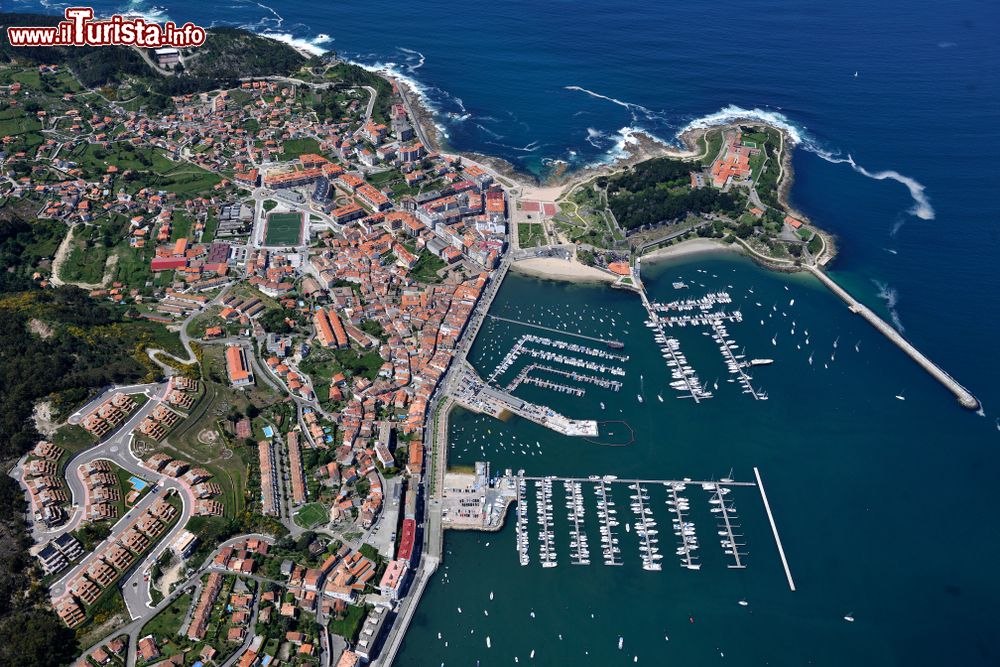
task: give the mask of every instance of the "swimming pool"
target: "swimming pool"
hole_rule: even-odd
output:
[[[129,478],[129,482],[133,489],[140,492],[144,490],[148,486],[148,482],[137,477],[133,476]]]
[[[274,433],[272,428],[269,426],[264,426],[263,431],[264,435],[269,438],[272,438]]]

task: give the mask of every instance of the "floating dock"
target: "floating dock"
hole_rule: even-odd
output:
[[[533,484],[536,491],[536,513],[539,530],[538,550],[542,567],[557,566],[553,509],[553,485],[561,482],[565,490],[565,504],[568,514],[571,564],[590,565],[590,551],[584,518],[585,514],[584,485],[592,485],[599,527],[603,565],[623,566],[619,544],[620,535],[615,529],[619,524],[611,491],[615,485],[624,485],[628,493],[632,519],[626,526],[626,531],[635,533],[642,567],[649,571],[662,571],[657,518],[649,493],[653,487],[664,487],[672,532],[678,539],[676,553],[683,569],[698,571],[702,566],[697,553],[700,548],[696,527],[690,516],[691,501],[683,494],[688,487],[699,484],[707,493],[707,504],[716,520],[716,530],[729,569],[747,569],[745,543],[731,494],[735,489],[756,487],[759,491],[790,589],[794,592],[795,586],[759,470],[754,468],[755,482],[740,482],[727,477],[715,480],[620,479],[614,476],[565,477],[525,475],[523,470],[514,475],[510,470],[497,481],[504,489],[508,486],[517,493],[516,545],[521,565],[528,565],[528,518],[530,513],[526,489]]]
[[[595,494],[598,500],[597,506],[600,525],[603,558],[605,566],[620,566],[624,564],[619,557],[620,551],[618,544],[618,537],[613,528],[619,524],[615,516],[616,512],[613,500],[608,496],[606,482],[600,481],[595,487]]]
[[[676,516],[672,520],[674,532],[680,540],[680,545],[676,552],[682,561],[681,565],[687,569],[696,570],[701,568],[694,553],[698,548],[694,524],[686,520],[686,512],[689,508],[688,500],[678,493],[685,488],[685,483],[675,483],[669,485],[670,500],[668,502],[670,512]]]
[[[735,509],[725,497],[728,493],[727,489],[716,487],[714,495],[710,503],[717,505],[711,512],[720,514],[720,519],[718,523],[719,533],[723,538],[720,542],[726,554],[732,556],[734,563],[727,566],[731,569],[743,569],[747,566],[740,560],[748,554],[740,551],[740,547],[746,545],[736,540],[743,536],[734,532],[740,526],[735,523]]]
[[[557,563],[554,541],[552,506],[552,480],[548,479],[536,480],[537,520],[540,529],[539,536],[539,552],[542,568],[556,567]]]

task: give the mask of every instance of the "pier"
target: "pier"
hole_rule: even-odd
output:
[[[652,511],[645,506],[645,496],[646,490],[640,483],[632,483],[628,488],[634,490],[635,494],[631,495],[631,508],[637,520],[633,527],[642,541],[640,548],[643,569],[650,571],[658,571],[663,568],[658,561],[659,554],[655,536],[655,522],[652,518]]]
[[[610,566],[620,566],[624,563],[619,559],[620,549],[618,545],[618,538],[613,528],[620,523],[614,517],[615,512],[614,503],[608,496],[606,483],[602,480],[595,487],[595,494],[598,500],[597,504],[599,520],[601,525],[601,539],[604,564]]]
[[[767,394],[755,388],[751,382],[752,378],[745,370],[747,363],[742,358],[738,359],[736,354],[731,350],[736,346],[729,338],[727,330],[719,319],[712,319],[710,325],[713,331],[713,335],[725,360],[730,373],[737,376],[737,380],[743,388],[743,393],[751,395],[754,400],[767,400]]]
[[[571,482],[563,481],[566,492],[567,506],[569,510],[569,517],[573,524],[570,547],[572,550],[571,563],[577,565],[590,565],[589,554],[589,548],[586,534],[581,527],[585,511],[580,482]]]
[[[673,379],[670,385],[672,389],[688,394],[680,398],[692,398],[696,404],[703,399],[711,398],[712,394],[703,388],[695,372],[690,368],[684,355],[681,351],[679,341],[672,337],[667,337],[664,331],[664,321],[657,315],[656,308],[649,300],[648,296],[640,284],[638,291],[649,318],[646,325],[654,330],[654,337],[662,352]]]
[[[734,528],[740,527],[731,521],[736,518],[733,507],[727,504],[723,492],[728,490],[716,487],[714,496],[710,503],[718,505],[712,511],[721,514],[721,519],[719,523],[720,533],[724,538],[720,541],[725,553],[733,557],[734,563],[727,566],[731,569],[746,569],[740,558],[748,554],[739,552],[739,547],[746,545],[737,542],[737,537],[743,537],[734,532]]]
[[[689,509],[689,504],[686,498],[680,496],[679,491],[685,488],[684,484],[680,483],[669,484],[669,489],[671,500],[668,501],[669,511],[676,515],[672,520],[675,534],[680,538],[680,546],[677,551],[682,560],[682,566],[692,571],[700,568],[694,553],[698,547],[694,524],[685,520],[686,516],[685,512]]]
[[[539,381],[529,376],[531,372],[537,370],[555,374],[579,382],[588,383],[617,392],[621,389],[622,383],[618,381],[605,379],[605,378],[566,371],[538,364],[530,364],[524,368],[506,388],[508,392],[514,391],[521,383],[526,382],[540,386]],[[565,393],[579,392],[579,396],[584,395],[585,390],[567,386],[563,389],[564,385],[556,385],[556,389]]]
[[[526,483],[522,474],[518,474],[517,481],[516,529],[516,544],[521,566],[526,566],[530,563],[529,546],[529,538],[527,529],[529,509],[527,503]]]
[[[554,533],[552,529],[553,518],[552,513],[552,482],[549,478],[536,482],[537,521],[540,528],[539,541],[539,548],[540,560],[543,568],[555,567],[557,563],[554,542]]]
[[[859,315],[867,321],[887,338],[901,349],[934,378],[955,395],[962,407],[972,410],[979,410],[980,401],[970,392],[947,373],[924,355],[895,329],[854,297],[816,266],[806,267],[826,286],[846,303],[852,312]]]
[[[796,590],[790,569],[787,561],[776,525],[766,494],[758,468],[754,466],[754,473],[757,481],[757,485],[764,505],[773,534],[779,554],[786,576],[790,590],[794,592]]]
[[[495,320],[527,327],[567,336],[588,340],[610,346],[621,345],[620,341],[604,339],[566,331],[544,326],[490,314],[486,316]]]

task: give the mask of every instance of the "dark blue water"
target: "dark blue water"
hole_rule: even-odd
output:
[[[412,81],[433,109],[453,148],[501,156],[531,175],[544,175],[556,160],[578,167],[612,158],[630,134],[642,130],[668,141],[693,122],[751,114],[785,125],[800,138],[791,197],[796,206],[837,236],[840,255],[831,268],[838,280],[899,325],[908,337],[983,400],[985,416],[962,412],[947,393],[925,380],[898,352],[857,330],[867,341],[863,365],[830,377],[782,368],[768,382],[772,403],[747,424],[745,440],[722,428],[727,412],[713,406],[672,427],[684,456],[663,460],[664,475],[727,471],[678,469],[679,462],[763,463],[783,509],[808,490],[819,494],[816,521],[831,531],[810,533],[804,510],[786,518],[792,554],[805,588],[800,599],[777,598],[758,622],[739,626],[729,614],[700,625],[681,655],[699,665],[713,659],[729,628],[749,651],[744,664],[997,664],[994,555],[991,496],[1000,462],[997,332],[999,328],[1000,203],[994,153],[1000,139],[1000,10],[995,2],[714,2],[400,2],[200,2],[95,2],[99,13],[128,9],[180,21],[243,25],[370,65],[381,64]],[[440,661],[433,633],[459,619],[441,615],[458,589],[485,596],[499,576],[519,576],[510,534],[504,534],[503,559],[483,556],[484,537],[451,536],[453,585],[433,584],[406,654],[414,665]],[[690,588],[672,578],[667,589],[654,589],[661,608],[640,610],[630,639],[651,647],[663,628],[684,625],[690,601],[711,613],[716,593],[731,605],[731,589]],[[530,579],[539,600],[557,600],[565,587],[592,587],[589,601],[602,606],[605,641],[613,646],[629,597],[647,592],[644,579],[612,580],[604,573],[581,582],[555,578]],[[586,634],[591,620],[575,599],[556,609]],[[829,327],[859,327],[831,297],[815,296],[831,310]],[[554,446],[535,471],[553,472],[574,453]],[[920,408],[884,399],[898,387],[913,386]],[[707,414],[704,432],[717,437],[699,459],[692,437]],[[862,610],[850,632],[832,624],[848,604]],[[564,664],[562,656],[591,664],[580,651],[546,650],[547,664]],[[780,589],[783,577],[770,566],[763,583]],[[39,10],[40,2],[11,0],[4,7]],[[624,663],[626,656],[604,646],[600,658]],[[557,641],[548,633],[531,638],[530,647]],[[524,619],[521,607],[489,617]],[[458,662],[486,652],[480,640]],[[815,475],[820,491],[802,482],[802,474]],[[839,589],[824,608],[817,595]],[[647,441],[644,456],[660,457]],[[528,639],[516,647],[524,661]],[[479,561],[490,569],[468,572]]]

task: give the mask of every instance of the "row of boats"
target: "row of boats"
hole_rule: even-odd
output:
[[[741,569],[746,567],[741,560],[748,554],[740,551],[740,547],[745,546],[745,543],[736,541],[744,536],[736,532],[741,526],[736,523],[737,517],[734,506],[727,496],[730,492],[728,488],[710,483],[703,484],[703,488],[714,494],[708,502],[712,505],[711,512],[718,516],[717,525],[717,531],[724,553],[732,558],[734,562],[727,566],[732,569]]]
[[[567,481],[563,483],[566,491],[566,506],[569,518],[572,524],[570,546],[572,563],[579,565],[590,565],[590,553],[587,534],[580,528],[586,512],[582,492],[582,483],[574,481]]]
[[[702,297],[695,299],[690,299],[678,300],[663,304],[656,302],[652,304],[653,308],[661,312],[677,311],[682,312],[686,311],[699,310],[707,311],[712,309],[718,305],[726,305],[732,303],[732,297],[727,291],[719,291],[717,292],[711,292]]]
[[[560,385],[530,376],[533,372],[540,371],[561,376],[579,383],[586,383],[616,392],[621,390],[622,382],[617,380],[612,380],[599,376],[583,374],[576,371],[567,371],[544,365],[532,363],[524,367],[508,385],[505,390],[509,393],[513,392],[519,385],[525,382],[539,386],[554,389],[563,393],[570,393],[580,396],[585,395],[585,389],[568,385]]]
[[[584,354],[601,358],[625,363],[630,359],[629,355],[610,352],[604,349],[592,347],[566,341],[528,334],[523,337],[526,342],[530,342],[563,350],[567,350],[577,354]]]
[[[662,355],[671,374],[671,381],[668,385],[674,390],[691,397],[697,402],[710,398],[714,395],[708,390],[707,385],[701,382],[696,372],[689,364],[686,357],[680,348],[680,343],[676,338],[668,337],[663,333],[661,324],[656,320],[651,322],[651,326],[657,330],[653,337],[661,349]]]
[[[646,485],[637,481],[628,483],[629,501],[633,522],[624,524],[626,532],[634,532],[639,541],[639,552],[643,570],[662,571],[659,530]],[[697,553],[700,547],[695,524],[689,519],[690,501],[683,494],[687,485],[686,481],[662,482],[667,489],[666,505],[671,515],[671,530],[677,540],[675,551],[681,567],[698,571],[701,567]],[[716,516],[720,544],[725,554],[733,560],[729,568],[745,568],[742,537],[733,504],[728,497],[730,490],[723,483],[702,483],[704,490],[710,493],[710,511]],[[609,492],[609,483],[617,479],[594,477],[589,480],[594,483],[603,564],[611,566],[622,565],[619,537],[615,529],[621,525],[614,502]],[[592,562],[589,539],[583,525],[586,513],[582,480],[564,479],[563,483],[570,527],[570,555],[572,564],[587,565]],[[554,543],[553,492],[554,476],[535,480],[535,490],[539,531],[539,555],[543,567],[557,567],[557,557]],[[528,529],[529,515],[527,504],[528,482],[521,476],[517,483],[517,504],[516,541],[520,564],[525,567],[530,562]]]
[[[736,352],[738,346],[730,337],[726,326],[721,319],[714,319],[709,323],[712,329],[711,337],[718,347],[726,363],[728,372],[735,377],[728,379],[729,383],[735,381],[741,386],[743,394],[752,396],[756,400],[768,400],[767,393],[754,387],[751,382],[752,378],[745,369],[752,365],[765,365],[773,360],[757,359],[746,362],[744,352]]]

